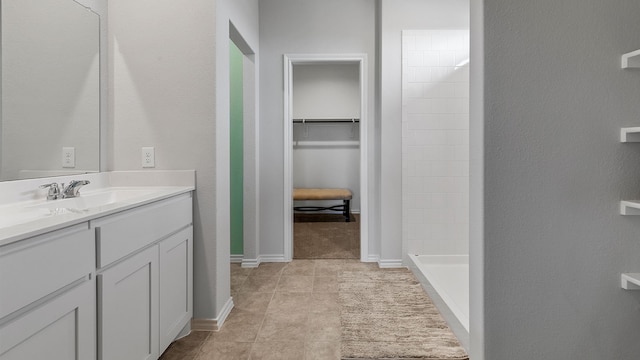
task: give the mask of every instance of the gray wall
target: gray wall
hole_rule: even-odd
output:
[[[155,146],[156,169],[196,169],[197,185],[194,207],[194,318],[216,319],[230,300],[229,271],[229,256],[228,187],[229,183],[228,138],[229,101],[228,96],[228,66],[229,22],[232,18],[236,27],[253,46],[257,41],[257,0],[227,1],[192,0],[180,2],[165,0],[109,0],[110,68],[109,170],[129,170],[141,168],[140,154],[142,146]],[[223,44],[217,49],[215,43]]]
[[[640,125],[640,71],[620,69],[620,54],[640,48],[640,3],[636,0],[601,0],[535,1],[484,0],[482,8],[473,9],[484,12],[484,244],[484,311],[485,359],[637,359],[640,352],[640,329],[639,294],[620,289],[620,272],[640,272],[640,218],[619,216],[619,200],[640,197],[640,145],[618,143],[620,127]],[[481,255],[472,248],[472,257]]]
[[[261,50],[260,71],[260,205],[260,255],[283,256],[284,251],[283,244],[283,180],[284,169],[283,138],[283,54],[362,53],[368,54],[369,68],[369,115],[373,120],[374,50],[375,52],[374,28],[375,2],[367,0],[352,0],[348,1],[332,0],[323,1],[307,0],[260,0],[260,42]]]

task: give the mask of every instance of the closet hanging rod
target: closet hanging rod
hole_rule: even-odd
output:
[[[337,118],[335,119],[293,119],[293,123],[301,123],[305,124],[314,123],[359,123],[360,119],[358,118]]]

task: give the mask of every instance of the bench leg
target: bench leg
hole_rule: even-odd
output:
[[[343,214],[345,218],[345,222],[350,222],[350,200],[343,200],[344,204],[344,210]]]

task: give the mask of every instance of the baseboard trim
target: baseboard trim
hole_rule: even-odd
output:
[[[363,262],[379,262],[379,256],[377,255],[368,255],[368,257],[360,260]]]
[[[230,257],[230,262],[233,263],[243,263],[243,254],[231,254]]]
[[[230,313],[234,306],[233,299],[230,297],[223,307],[219,314],[217,318],[213,319],[192,319],[191,324],[191,331],[219,331],[222,327],[226,319]]]
[[[193,318],[191,324],[191,331],[216,331],[219,329],[218,328],[216,320],[212,319],[197,319]]]
[[[241,267],[244,268],[257,268],[260,264],[260,260],[258,259],[249,259],[243,258],[241,263]]]
[[[283,254],[270,254],[266,255],[260,255],[258,258],[258,264],[262,263],[263,262],[288,262],[290,261],[286,260]]]
[[[376,262],[378,262],[378,266],[381,268],[402,268],[404,267],[402,259],[380,259]]]

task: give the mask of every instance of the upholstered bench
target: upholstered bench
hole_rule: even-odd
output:
[[[341,211],[345,218],[345,222],[350,222],[350,201],[352,198],[352,193],[349,189],[339,188],[294,188],[293,195],[293,201],[314,200],[342,200],[343,204],[328,207],[312,206],[306,206],[294,207],[294,210],[299,211],[321,211],[326,210]]]

